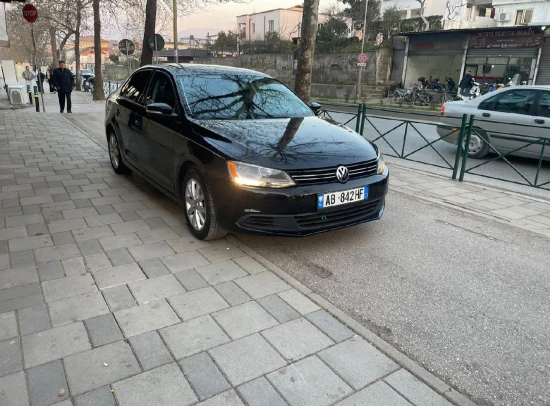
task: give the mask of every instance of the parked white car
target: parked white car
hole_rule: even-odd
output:
[[[441,118],[437,130],[440,137],[446,142],[457,144],[463,114],[474,115],[475,119],[468,156],[474,158],[482,158],[492,151],[490,145],[498,151],[504,153],[515,151],[511,155],[539,158],[542,150],[542,141],[526,146],[528,143],[537,141],[537,137],[548,138],[544,152],[544,159],[550,160],[550,86],[516,86],[489,93],[473,100],[447,102],[441,108]]]

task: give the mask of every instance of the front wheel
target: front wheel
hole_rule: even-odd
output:
[[[197,238],[201,240],[211,240],[224,237],[228,232],[221,228],[217,222],[214,201],[210,188],[203,174],[197,168],[192,168],[187,173],[183,182],[183,194],[185,209],[185,213],[188,226],[192,234]]]
[[[476,159],[480,159],[485,157],[489,153],[490,147],[487,141],[487,137],[485,133],[481,130],[477,129],[472,129],[472,132],[469,147],[468,153],[468,157]]]
[[[114,132],[110,131],[108,138],[108,148],[110,160],[112,166],[115,173],[120,174],[128,174],[132,171],[126,166],[122,160],[120,148],[117,138]]]

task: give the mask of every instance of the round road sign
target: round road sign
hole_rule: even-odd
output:
[[[38,12],[35,6],[31,4],[26,4],[22,9],[25,20],[31,23],[33,23],[37,20],[38,16]]]
[[[367,54],[365,53],[360,53],[358,56],[358,62],[361,63],[366,63],[367,61]]]
[[[153,51],[160,51],[164,49],[165,43],[164,39],[163,38],[160,34],[153,34],[148,37],[148,42],[149,48]]]
[[[118,44],[119,52],[125,55],[131,55],[135,52],[135,47],[132,41],[127,39],[122,39]]]

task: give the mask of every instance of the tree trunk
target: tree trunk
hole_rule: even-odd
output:
[[[95,72],[93,96],[93,100],[104,100],[105,98],[102,76],[102,63],[101,40],[101,29],[100,6],[100,0],[93,0],[93,7],[94,29],[94,46],[95,68]]]
[[[82,15],[81,13],[82,5],[80,0],[78,0],[77,3],[76,24],[75,33],[75,42],[74,46],[76,70],[76,85],[75,90],[80,91],[81,90],[80,77],[80,32]]]
[[[312,64],[313,60],[318,17],[319,0],[304,0],[300,46],[300,51],[298,59],[298,63],[295,81],[294,91],[304,102],[309,103],[310,99],[312,68]]]
[[[141,56],[140,67],[148,64],[152,64],[153,58],[153,51],[149,48],[147,40],[149,36],[155,34],[155,26],[157,10],[157,0],[147,0],[146,7],[146,14],[144,31],[144,35],[142,47],[142,52]]]
[[[52,57],[52,65],[54,66],[56,62],[57,50],[56,34],[56,30],[54,26],[50,26],[49,29],[50,38],[50,42]]]

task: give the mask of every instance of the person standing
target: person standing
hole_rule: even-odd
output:
[[[44,92],[44,87],[43,85],[45,77],[44,73],[35,65],[34,68],[33,74],[35,75],[35,79],[38,86],[38,91],[43,94]]]
[[[32,95],[36,81],[36,76],[31,70],[30,72],[29,66],[25,66],[25,70],[22,74],[22,76],[25,80],[25,82],[27,86],[27,91],[29,94],[29,100],[30,104],[33,104],[33,97]]]
[[[71,71],[66,68],[65,62],[61,60],[59,63],[59,68],[55,69],[52,74],[54,85],[58,93],[60,112],[63,113],[65,109],[65,101],[67,105],[67,113],[72,113],[71,109],[72,107],[71,99],[71,95],[74,85],[74,78]]]
[[[46,78],[49,84],[49,89],[50,93],[56,93],[56,91],[53,82],[53,70],[51,66],[48,66],[46,74]]]
[[[470,70],[464,76],[461,81],[459,85],[461,95],[465,96],[469,96],[470,94],[470,90],[473,85],[473,78]]]

